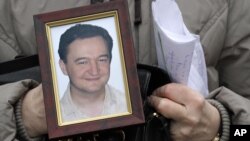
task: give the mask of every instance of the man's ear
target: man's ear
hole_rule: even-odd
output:
[[[64,61],[60,59],[59,61],[59,65],[64,75],[68,75],[66,67]]]

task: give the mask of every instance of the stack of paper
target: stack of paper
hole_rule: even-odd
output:
[[[152,2],[152,10],[153,16],[156,45],[159,67],[163,68],[168,72],[173,82],[185,84],[198,91],[204,96],[208,96],[207,75],[206,68],[203,50],[200,43],[200,39],[198,35],[195,35],[189,32],[183,21],[181,13],[178,6],[174,0],[156,0]]]

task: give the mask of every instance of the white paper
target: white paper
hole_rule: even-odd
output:
[[[207,75],[206,68],[203,50],[200,43],[200,39],[198,35],[195,35],[189,32],[183,21],[181,13],[175,0],[156,0],[152,2],[152,9],[153,17],[154,29],[156,44],[156,48],[159,66],[164,69],[168,72],[173,82],[185,84],[198,91],[204,96],[208,96]]]

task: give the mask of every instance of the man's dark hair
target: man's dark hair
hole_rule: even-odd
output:
[[[101,27],[88,24],[78,24],[74,26],[73,26],[65,31],[61,36],[60,39],[58,52],[60,57],[66,64],[67,60],[68,47],[71,43],[77,39],[82,39],[94,37],[99,36],[101,36],[104,40],[108,48],[109,55],[110,61],[112,57],[112,53],[113,41],[107,30]]]

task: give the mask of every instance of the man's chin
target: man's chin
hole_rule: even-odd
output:
[[[103,91],[104,93],[105,91],[105,86],[104,88],[100,87],[90,87],[92,88],[88,87],[89,88],[85,89],[86,92],[91,93],[98,93]]]
[[[84,93],[98,93],[105,92],[105,84],[104,86],[98,83],[87,83],[85,82],[85,85],[78,85],[79,86],[73,85],[77,87],[74,88],[78,89],[78,90],[83,92]],[[82,83],[83,84],[84,82]]]

